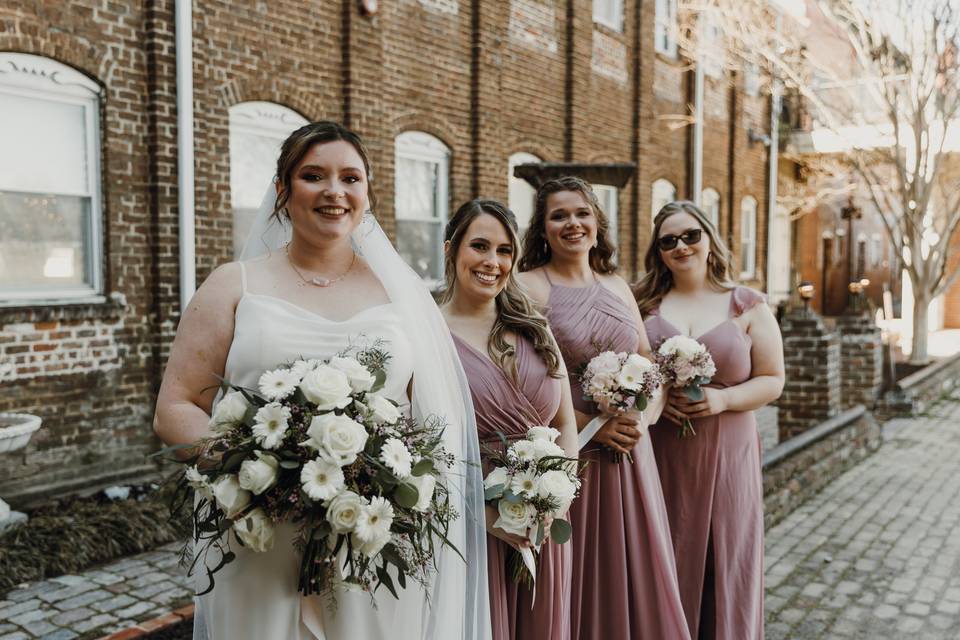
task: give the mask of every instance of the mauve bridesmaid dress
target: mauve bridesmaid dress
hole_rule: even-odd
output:
[[[500,432],[510,441],[524,438],[530,426],[549,425],[557,412],[561,399],[561,380],[547,376],[546,365],[526,339],[518,338],[516,348],[517,381],[513,380],[488,357],[454,335],[454,340],[468,380],[474,405],[481,447],[501,449]],[[570,543],[559,545],[549,541],[541,547],[536,585],[536,598],[532,608],[533,592],[525,586],[515,583],[508,572],[507,561],[510,547],[498,538],[488,535],[487,541],[490,605],[494,640],[570,640],[570,606],[571,566]]]
[[[728,412],[693,420],[696,437],[680,440],[677,425],[663,419],[650,429],[672,532],[682,599],[692,637],[725,640],[763,640],[763,510],[760,441],[753,412]],[[746,287],[737,287],[732,291],[728,319],[697,338],[710,352],[718,370],[711,384],[722,388],[739,384],[751,378],[751,339],[732,319],[764,301],[764,295]],[[662,341],[680,333],[654,309],[644,324],[654,350]]]
[[[650,438],[645,434],[632,450],[633,464],[625,456],[621,463],[614,463],[612,453],[594,442],[581,449],[581,458],[587,460],[580,497],[572,504],[573,546],[572,637],[581,640],[613,639],[648,640],[683,640],[689,637],[680,599],[668,522]],[[552,284],[546,312],[570,373],[604,350],[636,352],[639,346],[639,329],[627,320],[629,313],[624,301],[597,281],[589,287],[573,288]],[[571,373],[570,382],[575,409],[591,415],[597,409],[584,399],[580,381]]]

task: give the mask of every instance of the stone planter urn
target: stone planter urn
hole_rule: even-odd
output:
[[[41,418],[35,415],[14,413],[0,413],[0,454],[17,450],[26,446],[32,436],[41,426]],[[0,532],[26,521],[26,514],[12,511],[7,503],[0,498]]]

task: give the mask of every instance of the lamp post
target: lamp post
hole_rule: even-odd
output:
[[[804,308],[804,315],[808,316],[811,315],[810,302],[815,294],[815,288],[812,282],[804,280],[800,282],[797,290],[799,295],[803,302]]]

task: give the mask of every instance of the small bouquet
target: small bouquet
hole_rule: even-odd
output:
[[[384,386],[388,356],[377,344],[369,349],[350,350],[328,360],[298,360],[262,374],[258,393],[224,382],[225,394],[215,408],[209,425],[215,434],[203,443],[206,464],[197,465],[199,455],[185,462],[189,466],[177,476],[174,502],[182,505],[192,499],[192,489],[198,496],[193,511],[195,558],[189,571],[214,547],[221,553],[214,569],[204,563],[212,590],[214,573],[236,557],[230,550],[231,538],[257,553],[272,548],[275,526],[286,521],[296,526],[295,545],[302,553],[297,589],[304,594],[330,593],[335,586],[372,592],[383,585],[397,598],[396,586],[388,569],[393,566],[399,588],[405,588],[408,577],[425,585],[434,556],[436,537],[445,544],[450,524],[458,515],[450,506],[442,476],[455,460],[441,446],[443,421],[432,418],[421,425],[403,415],[394,402],[378,392]]]
[[[597,404],[602,418],[595,419],[581,431],[581,439],[584,444],[591,439],[610,415],[643,411],[658,392],[662,379],[657,365],[641,355],[604,351],[589,361],[581,377],[584,399]],[[621,462],[621,455],[617,452],[614,456],[617,462]]]
[[[709,383],[717,371],[711,355],[705,345],[690,337],[683,335],[676,335],[662,342],[656,351],[655,358],[665,379],[682,390],[685,396],[691,400],[698,401],[704,398],[702,386]],[[677,436],[682,439],[695,436],[696,433],[689,418],[685,418]]]
[[[556,429],[537,425],[528,431],[526,439],[519,440],[508,446],[505,438],[501,436],[506,452],[490,451],[487,459],[493,468],[484,480],[485,500],[498,510],[499,517],[494,526],[512,534],[529,538],[537,554],[546,537],[549,522],[549,536],[560,545],[570,539],[572,528],[568,521],[562,519],[580,489],[577,460],[566,457],[564,450],[555,442],[560,434]],[[513,580],[536,583],[536,560],[530,548],[524,548],[511,559]]]

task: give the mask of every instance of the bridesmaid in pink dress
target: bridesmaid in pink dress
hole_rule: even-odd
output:
[[[588,461],[579,498],[572,505],[573,555],[572,637],[578,639],[683,640],[689,637],[680,599],[668,522],[652,448],[643,424],[625,417],[611,417],[580,453]],[[526,235],[519,279],[544,307],[569,370],[576,370],[599,352],[608,349],[649,354],[649,347],[634,300],[626,282],[614,274],[613,248],[608,239],[606,219],[589,184],[575,177],[547,181],[538,191],[534,215]],[[580,429],[596,416],[597,408],[584,400],[580,381],[571,375],[569,384]],[[625,455],[618,464],[612,453],[632,453],[633,463]],[[661,407],[653,402],[648,410],[656,415]]]
[[[548,425],[560,430],[559,443],[571,458],[577,458],[576,425],[568,388],[560,382],[567,373],[546,320],[516,284],[512,271],[518,248],[515,216],[497,201],[479,199],[463,204],[447,225],[445,239],[447,289],[442,310],[452,334],[470,386],[481,446],[501,448],[500,433],[509,441],[524,438],[531,426]],[[530,546],[529,541],[493,526],[499,514],[487,507],[489,592],[494,640],[570,640],[571,545],[548,541],[541,547],[536,584],[536,598],[530,588],[513,582],[507,564],[511,547]]]
[[[694,337],[708,348],[718,369],[702,401],[691,401],[672,388],[664,414],[651,433],[673,537],[681,596],[692,637],[723,640],[761,640],[763,636],[763,511],[760,443],[753,411],[779,397],[784,379],[782,344],[778,326],[762,294],[746,287],[736,286],[729,280],[729,253],[711,223],[692,202],[682,201],[666,204],[656,217],[652,241],[645,258],[646,274],[635,290],[640,310],[647,317],[646,329],[654,348],[665,339],[680,334]],[[696,436],[679,440],[679,425],[686,416],[692,419]]]

